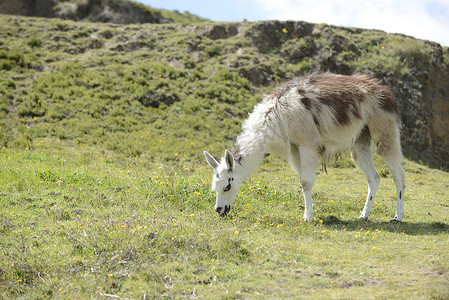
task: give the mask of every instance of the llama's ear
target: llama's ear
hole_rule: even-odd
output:
[[[227,150],[225,152],[225,159],[228,170],[228,172],[229,172],[233,171],[234,165],[234,159],[232,154]]]
[[[203,152],[203,153],[209,165],[214,169],[215,173],[217,173],[217,168],[219,163],[213,158],[211,154],[210,154],[206,151]]]

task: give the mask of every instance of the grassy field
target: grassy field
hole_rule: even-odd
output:
[[[191,153],[174,153],[175,159],[169,163],[154,163],[146,156],[132,157],[94,148],[42,139],[30,150],[15,151],[4,149],[0,151],[1,170],[0,235],[0,298],[85,298],[118,297],[135,299],[150,298],[378,298],[422,298],[446,299],[449,295],[449,229],[448,174],[405,161],[407,176],[406,213],[403,224],[388,223],[395,210],[395,190],[391,177],[381,162],[376,162],[383,177],[370,220],[365,222],[356,220],[363,206],[365,190],[365,177],[344,158],[341,167],[330,168],[326,174],[319,173],[314,193],[316,220],[310,224],[302,223],[303,205],[297,176],[285,163],[272,159],[263,164],[242,189],[231,213],[225,218],[218,217],[213,209],[214,197],[209,188],[212,173],[205,162],[192,158]]]
[[[328,174],[318,173],[314,194],[316,221],[303,224],[303,202],[298,177],[286,163],[270,156],[243,186],[230,214],[220,219],[213,209],[215,198],[209,187],[213,173],[201,154],[205,149],[216,157],[232,145],[248,112],[272,86],[250,76],[261,70],[276,84],[296,74],[308,73],[319,62],[300,55],[314,49],[330,47],[326,41],[343,40],[345,49],[335,59],[345,59],[350,67],[361,72],[383,69],[411,77],[411,68],[428,58],[431,48],[428,44],[405,37],[322,26],[323,37],[314,39],[294,37],[293,23],[286,23],[270,32],[278,40],[257,50],[259,23],[242,25],[246,32],[227,38],[215,38],[211,25],[120,25],[84,23],[0,15],[0,250],[0,298],[55,299],[117,298],[132,299],[167,298],[254,298],[445,299],[449,298],[449,174],[406,159],[404,163],[407,179],[404,223],[388,223],[394,215],[396,193],[391,176],[382,161],[376,158],[381,183],[369,221],[357,221],[366,196],[366,180],[345,155],[328,169]]]

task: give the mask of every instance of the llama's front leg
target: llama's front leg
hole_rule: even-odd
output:
[[[306,221],[310,221],[314,218],[312,195],[312,189],[315,181],[316,175],[316,170],[318,166],[319,160],[318,152],[314,149],[299,147],[300,163],[299,174],[300,178],[300,182],[302,186],[303,190],[305,203],[304,220]]]
[[[290,164],[297,173],[300,179],[301,185],[302,185],[305,203],[304,220],[309,221],[313,219],[312,194],[312,188],[314,183],[315,177],[315,173],[318,162],[318,157],[311,152],[305,149],[301,149],[301,156],[300,153],[300,149],[296,144],[290,144],[289,160]]]
[[[301,179],[301,184],[303,188],[305,207],[304,215],[303,219],[307,222],[312,220],[314,216],[313,208],[312,191],[313,183],[311,183],[310,178],[309,176],[309,180],[307,180],[302,179],[302,178],[307,177],[304,172]]]

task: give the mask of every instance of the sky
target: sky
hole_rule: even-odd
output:
[[[227,22],[242,21],[282,20],[305,21],[313,23],[325,23],[332,25],[354,27],[369,29],[379,29],[391,33],[400,33],[412,36],[416,38],[434,41],[444,46],[449,46],[449,0],[306,0],[228,0],[224,1],[208,0],[134,0],[156,8],[182,11],[187,11],[191,13],[210,20]]]

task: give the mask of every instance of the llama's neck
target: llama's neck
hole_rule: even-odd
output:
[[[244,131],[237,139],[236,149],[234,155],[237,162],[237,166],[243,179],[247,179],[257,168],[265,157],[266,149],[266,141],[264,140],[264,136],[262,132],[252,132]]]
[[[267,151],[268,140],[271,135],[270,126],[273,109],[274,110],[276,102],[265,99],[262,102],[255,106],[254,111],[249,116],[242,126],[243,130],[242,134],[237,138],[236,145],[236,151],[233,156],[241,163],[236,163],[242,168],[241,173],[244,179],[248,178],[255,170],[264,158]]]

